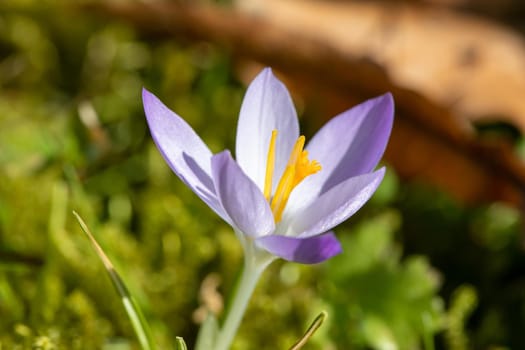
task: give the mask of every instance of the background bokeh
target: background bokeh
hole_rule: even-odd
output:
[[[280,27],[270,11],[275,2],[241,1],[235,2],[172,2],[189,20],[150,22],[148,11],[116,11],[108,6],[158,6],[159,2],[99,2],[8,0],[0,3],[0,349],[135,349],[139,348],[121,303],[97,257],[72,215],[74,209],[83,217],[143,308],[160,349],[171,349],[176,335],[183,336],[191,349],[202,317],[202,304],[214,300],[219,317],[242,262],[242,250],[232,231],[169,170],[149,136],[141,103],[141,88],[145,86],[193,126],[214,152],[234,148],[236,120],[246,85],[263,65],[275,64],[275,71],[291,88],[307,138],[329,117],[373,95],[392,90],[398,104],[392,144],[384,161],[388,169],[384,182],[366,207],[336,230],[345,252],[324,264],[309,266],[279,261],[270,266],[260,282],[234,345],[233,349],[288,349],[323,309],[330,317],[304,349],[519,349],[525,346],[525,258],[523,242],[523,136],[519,103],[525,90],[513,91],[517,98],[498,98],[499,84],[518,86],[525,78],[525,69],[514,67],[517,77],[490,73],[490,86],[475,85],[465,64],[436,73],[436,60],[424,56],[400,61],[365,45],[354,44],[338,50],[339,41],[313,36],[315,23],[330,23],[328,11],[297,18]],[[375,10],[393,12],[399,4],[417,18],[437,18],[438,27],[444,13],[465,25],[453,29],[483,31],[471,23],[472,16],[512,35],[513,50],[500,49],[500,55],[520,55],[524,49],[520,2],[433,1],[373,2]],[[332,48],[342,55],[333,70],[341,69],[347,60],[349,75],[355,74],[355,85],[348,87],[328,76],[317,87],[315,77],[331,67],[313,50],[314,61],[295,59],[293,46],[287,56],[249,45],[264,37],[259,28],[271,28],[271,39],[284,40],[293,22],[305,26],[300,39]],[[231,26],[258,24],[247,43],[234,27],[218,33],[198,22],[231,15]],[[456,73],[465,81],[463,98],[453,98],[438,88]],[[407,26],[424,37],[404,42],[406,52],[425,52],[425,33]],[[313,1],[281,1],[306,11]],[[415,66],[425,79],[405,79]],[[362,2],[334,1],[322,4],[360,6]],[[337,31],[323,25],[323,34],[337,38]],[[480,113],[478,105],[491,107],[490,113]],[[482,91],[471,97],[465,91]]]

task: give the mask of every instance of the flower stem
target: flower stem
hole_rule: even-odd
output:
[[[229,311],[223,324],[222,328],[217,336],[215,347],[215,350],[228,350],[234,338],[246,309],[250,298],[263,271],[268,265],[268,263],[257,264],[253,259],[247,258],[245,261],[243,270],[239,280],[235,294]]]

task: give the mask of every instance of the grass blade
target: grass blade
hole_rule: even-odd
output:
[[[314,320],[304,334],[289,350],[298,350],[302,348],[319,328],[327,317],[327,313],[323,310]]]
[[[176,350],[187,350],[187,347],[185,342],[182,337],[177,336],[176,339]]]
[[[214,315],[210,312],[207,317],[203,324],[202,324],[198,333],[196,342],[194,350],[207,350],[215,348],[215,343],[218,331],[218,324],[216,319]]]
[[[79,223],[82,230],[91,242],[97,254],[105,267],[114,286],[120,296],[125,309],[127,313],[142,349],[145,350],[155,350],[155,346],[147,323],[138,305],[129,292],[126,286],[114,267],[110,260],[97,242],[87,226],[80,216],[74,210],[73,213]]]

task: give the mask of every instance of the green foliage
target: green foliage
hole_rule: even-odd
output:
[[[141,87],[145,85],[173,101],[189,101],[179,107],[179,113],[188,115],[192,124],[206,130],[214,147],[222,149],[227,138],[212,132],[207,119],[234,120],[243,90],[231,80],[226,58],[214,50],[160,43],[149,44],[137,39],[133,31],[118,23],[106,23],[72,12],[58,2],[54,5],[36,2],[29,6],[12,2],[0,11],[0,69],[22,68],[0,82],[0,261],[0,343],[3,348],[46,346],[68,349],[105,348],[135,348],[131,326],[99,263],[80,235],[70,212],[77,209],[96,232],[118,270],[124,275],[132,292],[152,323],[154,336],[162,349],[174,348],[178,331],[191,339],[196,326],[191,319],[200,280],[212,268],[232,278],[241,253],[235,238],[219,220],[173,176],[148,137],[140,99]],[[217,103],[224,98],[228,98],[229,104]],[[179,72],[194,72],[186,76]],[[224,135],[231,129],[223,128]]]
[[[474,288],[465,285],[458,288],[454,293],[451,303],[450,309],[447,316],[447,327],[446,337],[449,349],[454,350],[465,350],[470,348],[468,342],[468,337],[465,333],[465,324],[468,317],[477,305],[477,294]]]
[[[326,303],[331,305],[331,312],[334,316],[332,337],[338,345],[344,345],[348,348],[367,346],[376,349],[417,349],[421,347],[423,339],[428,336],[432,337],[442,326],[443,316],[443,304],[440,298],[436,296],[440,284],[438,275],[425,258],[418,256],[410,256],[402,260],[400,248],[393,241],[394,233],[399,226],[399,215],[394,211],[387,211],[358,225],[352,232],[343,233],[342,241],[344,249],[347,253],[336,257],[326,264],[327,279],[323,282],[321,293]]]

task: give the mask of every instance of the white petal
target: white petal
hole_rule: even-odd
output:
[[[300,207],[315,200],[318,196],[340,183],[351,177],[371,172],[377,165],[382,156],[387,144],[393,124],[394,108],[393,99],[389,93],[376,98],[368,100],[348,110],[333,118],[322,127],[314,136],[306,148],[309,153],[309,157],[318,161],[323,168],[320,172],[307,178],[295,189],[290,198],[289,203],[290,208]]]
[[[281,175],[287,162],[293,146],[299,135],[299,127],[296,112],[289,94],[285,86],[272,73],[271,69],[266,68],[258,75],[248,88],[242,104],[237,128],[236,149],[236,158],[237,162],[243,170],[257,185],[262,190],[264,186],[268,149],[272,131],[278,130],[273,188]]]
[[[230,220],[224,211],[217,198],[211,176],[211,162],[212,153],[191,127],[180,117],[165,106],[156,96],[144,89],[143,94],[143,101],[145,113],[152,137],[162,155],[175,174],[221,217],[230,224]]]
[[[233,159],[228,151],[224,151],[212,157],[211,163],[212,167],[212,173],[216,191],[223,207],[228,214],[232,221],[233,225],[243,233],[250,236],[255,237],[261,236],[272,232],[275,227],[274,218],[269,205],[261,191],[250,178],[246,176],[238,165]]]
[[[300,238],[296,237],[289,237],[278,235],[269,235],[257,238],[255,241],[258,246],[274,255],[278,256],[286,260],[306,264],[315,264],[326,260],[342,252],[342,248],[340,243],[337,239],[333,232],[328,232],[324,234],[311,237]]]
[[[383,179],[385,169],[384,167],[372,173],[357,176],[349,179],[335,186],[320,196],[312,203],[298,212],[295,212],[289,223],[288,230],[288,234],[301,237],[308,237],[322,233],[330,230],[334,227],[347,219],[361,208],[371,197]]]

